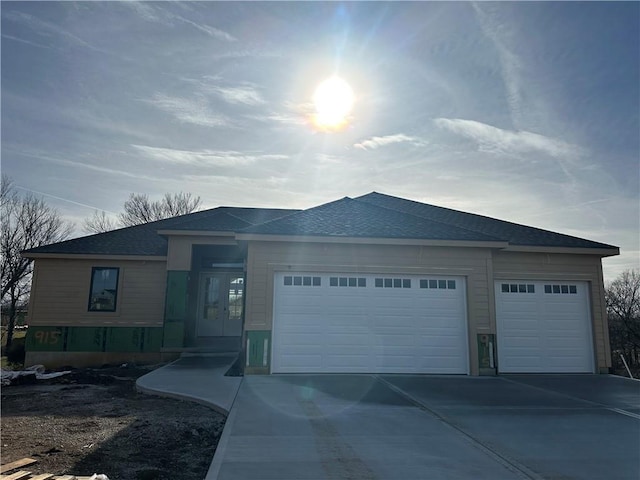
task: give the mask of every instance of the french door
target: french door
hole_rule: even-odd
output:
[[[202,273],[200,279],[196,333],[198,337],[223,336],[240,336],[242,332],[243,304],[244,290],[244,277],[242,273],[217,273]]]

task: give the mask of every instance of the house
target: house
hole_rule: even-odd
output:
[[[610,357],[601,258],[619,254],[617,247],[535,228],[373,192],[357,198],[345,198],[305,210],[222,207],[36,248],[23,253],[35,261],[28,324],[26,363],[52,366],[155,361],[188,352],[229,350],[241,352],[245,373],[348,372],[470,374],[572,372],[608,372]]]

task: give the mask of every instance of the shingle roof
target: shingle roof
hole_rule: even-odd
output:
[[[401,212],[383,208],[346,197],[343,199],[292,214],[280,219],[243,229],[241,233],[302,236],[329,236],[381,238],[426,239],[460,241],[500,241],[500,239],[481,233]]]
[[[229,231],[234,232],[250,226],[266,222],[298,211],[296,210],[270,209],[224,207],[220,207],[213,210],[209,210],[207,215],[198,215],[205,212],[197,212],[188,216],[181,221],[174,222],[163,229],[167,230],[216,231]]]
[[[558,247],[604,249],[618,249],[614,246],[483,216],[431,205],[373,192],[354,199],[348,197],[302,211],[297,210],[221,207],[141,225],[74,239],[29,250],[24,254],[80,254],[162,256],[167,254],[167,239],[157,231],[204,231],[267,235],[407,239],[419,239],[449,241],[506,242],[512,245],[539,247]]]
[[[488,217],[422,203],[373,192],[355,199],[366,203],[395,211],[404,212],[422,218],[433,220],[479,232],[508,242],[512,245],[554,247],[591,248],[617,248],[610,245],[545,230]]]
[[[98,234],[73,239],[28,250],[22,253],[29,254],[70,254],[164,256],[167,252],[167,239],[156,232],[163,230],[190,230],[225,231],[231,232],[252,225],[256,222],[268,220],[289,214],[298,210],[219,207],[211,209],[131,227],[124,228]]]

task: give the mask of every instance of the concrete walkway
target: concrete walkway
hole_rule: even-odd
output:
[[[137,390],[145,393],[192,401],[208,406],[228,416],[242,381],[242,377],[227,377],[225,374],[237,358],[237,354],[211,354],[210,356],[194,355],[186,355],[167,365],[159,368],[139,378],[136,383]]]

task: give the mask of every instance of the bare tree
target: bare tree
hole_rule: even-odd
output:
[[[185,193],[181,192],[176,194],[166,193],[161,200],[151,201],[147,195],[143,194],[131,194],[129,198],[124,205],[124,212],[119,215],[119,219],[123,226],[131,226],[159,220],[171,217],[190,213],[200,208],[201,200],[199,196],[194,197],[191,193]]]
[[[83,231],[90,234],[100,233],[116,229],[120,227],[119,221],[108,215],[103,211],[95,210],[92,216],[85,219],[83,223]]]
[[[72,226],[63,221],[57,211],[45,203],[42,199],[30,194],[22,196],[15,191],[9,178],[3,175],[0,194],[1,216],[2,225],[1,229],[2,235],[0,239],[1,267],[1,279],[2,307],[8,311],[9,317],[7,328],[7,350],[11,345],[18,305],[26,303],[30,290],[30,281],[33,267],[31,259],[22,257],[21,251],[60,241],[68,238],[72,231]]]
[[[605,288],[611,347],[614,365],[620,362],[619,357],[621,353],[632,366],[640,366],[640,273],[634,270],[626,270]]]
[[[190,193],[179,192],[173,194],[167,193],[159,200],[153,201],[145,194],[131,194],[123,206],[124,211],[118,215],[117,220],[109,216],[103,211],[95,211],[91,217],[85,219],[83,223],[83,230],[87,233],[101,233],[123,227],[133,226],[172,217],[191,213],[197,210],[201,204],[201,198]]]

